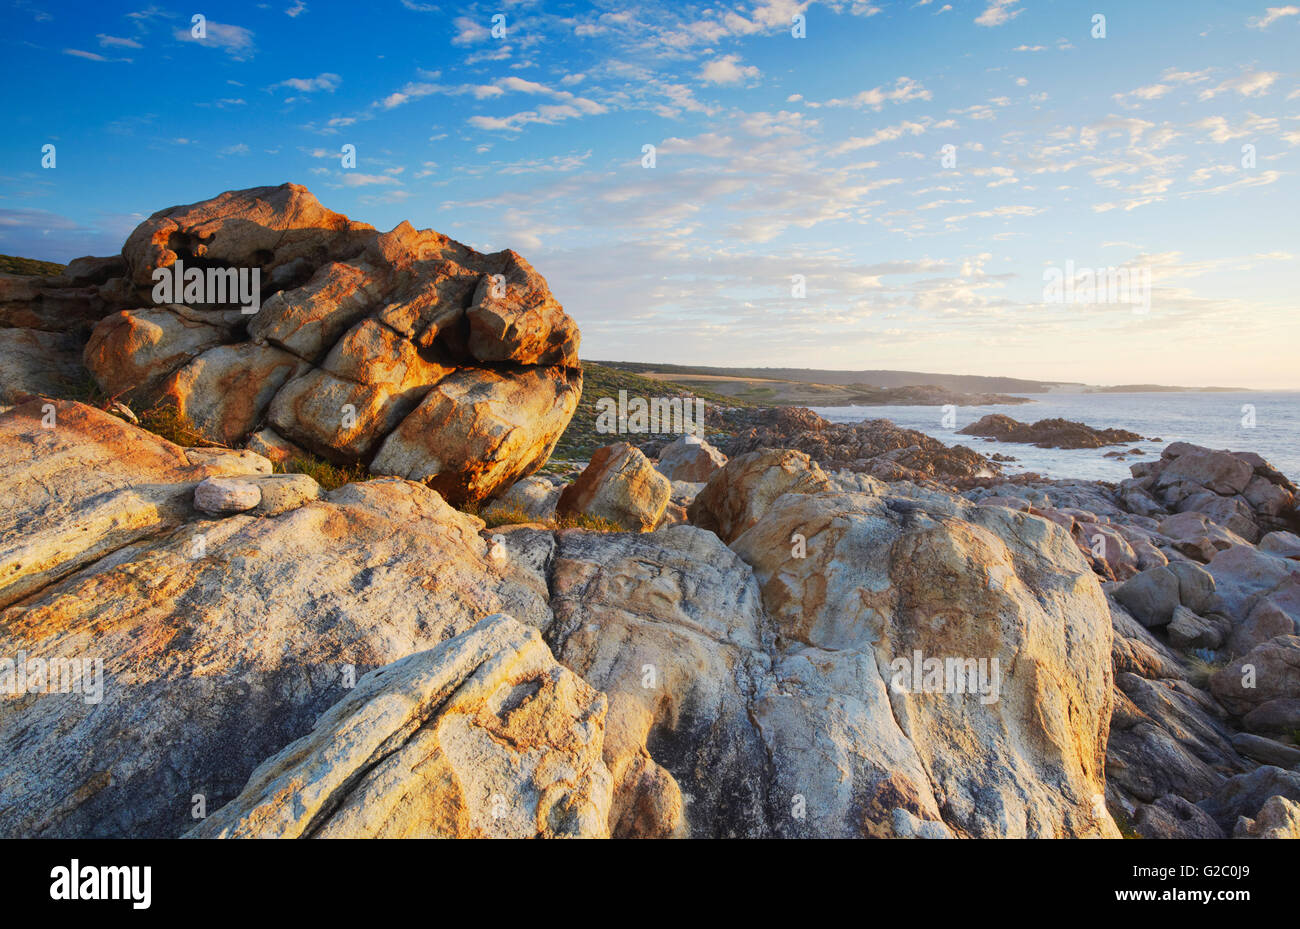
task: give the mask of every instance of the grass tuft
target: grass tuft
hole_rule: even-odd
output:
[[[196,427],[188,417],[181,413],[179,409],[169,404],[159,404],[149,409],[137,414],[138,426],[182,447],[218,447],[218,443],[214,443]]]
[[[357,463],[347,466],[339,466],[309,454],[304,456],[297,456],[284,463],[275,463],[274,467],[275,473],[301,473],[310,476],[325,490],[333,490],[350,483],[364,482],[371,477],[364,465]]]
[[[1207,689],[1210,677],[1228,665],[1230,660],[1225,657],[1211,660],[1199,654],[1192,653],[1184,656],[1188,669],[1188,681],[1200,689]]]
[[[519,507],[499,508],[477,504],[469,504],[460,508],[463,513],[482,519],[489,529],[507,525],[536,524],[551,530],[566,529],[583,529],[593,531],[611,533],[629,531],[606,518],[577,514],[567,515],[544,519],[532,517]]]

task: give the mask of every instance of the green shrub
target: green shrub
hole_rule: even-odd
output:
[[[57,277],[65,271],[65,265],[53,262],[14,256],[0,255],[0,272],[10,274],[45,277]]]

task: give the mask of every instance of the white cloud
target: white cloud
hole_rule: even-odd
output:
[[[734,84],[758,78],[761,73],[757,67],[741,63],[739,56],[735,54],[729,54],[706,63],[699,76],[705,83],[720,84]]]
[[[378,185],[393,185],[400,184],[399,180],[391,175],[383,174],[366,174],[351,172],[345,172],[342,176],[343,186],[356,187]]]
[[[473,44],[487,39],[490,35],[490,30],[482,24],[466,16],[456,17],[453,23],[457,30],[457,34],[452,40],[453,44],[462,45]]]
[[[1281,18],[1300,15],[1300,7],[1290,5],[1282,7],[1268,7],[1265,15],[1260,17],[1254,17],[1248,20],[1247,25],[1253,28],[1263,30]]]
[[[1227,91],[1235,91],[1242,96],[1259,96],[1267,93],[1269,89],[1279,76],[1278,72],[1245,71],[1237,77],[1225,81],[1213,88],[1206,89],[1199,94],[1199,99],[1203,101],[1211,99],[1218,95]]]
[[[113,36],[100,33],[97,36],[101,47],[120,47],[138,49],[142,48],[141,44],[133,39]]]
[[[910,134],[914,136],[922,134],[927,131],[927,125],[917,122],[905,121],[896,125],[883,127],[864,137],[853,137],[831,149],[831,154],[839,154],[877,145],[884,142],[893,141]]]
[[[1005,24],[1021,13],[1024,9],[1011,9],[1018,0],[989,0],[986,9],[974,20],[977,25],[992,27]]]
[[[341,83],[341,76],[331,73],[323,73],[313,78],[291,78],[272,85],[272,89],[280,87],[287,87],[305,93],[320,91],[333,92]]]
[[[241,60],[251,57],[255,51],[254,35],[248,28],[207,20],[205,26],[205,38],[194,37],[190,26],[178,28],[173,33],[174,37],[184,42],[195,42],[201,45],[222,49],[233,58]]]
[[[852,97],[831,99],[820,103],[809,102],[809,107],[845,107],[870,108],[879,111],[885,102],[902,103],[914,100],[931,100],[933,94],[920,83],[906,76],[900,76],[892,86],[878,86],[858,93]]]

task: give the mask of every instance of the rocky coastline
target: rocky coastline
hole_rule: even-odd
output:
[[[582,393],[578,329],[531,265],[511,251],[487,255],[407,223],[385,234],[324,209],[301,186],[240,191],[152,215],[129,237],[120,257],[75,261],[60,279],[0,280],[0,359],[8,375],[0,416],[0,837],[1023,837],[1300,838],[1300,497],[1293,481],[1256,454],[1171,443],[1118,484],[1004,476],[997,461],[881,420],[835,425],[802,408],[708,407],[703,434],[606,443],[567,469],[548,461]],[[150,297],[155,272],[176,264],[260,271],[258,312],[219,302],[157,305]],[[187,427],[159,434],[162,408]]]

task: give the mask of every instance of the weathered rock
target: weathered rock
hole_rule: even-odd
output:
[[[278,465],[286,465],[296,459],[304,459],[309,455],[306,451],[293,443],[285,439],[272,429],[265,428],[249,436],[246,445],[249,450],[264,457]]]
[[[1258,548],[1262,551],[1277,555],[1294,560],[1300,559],[1300,537],[1291,532],[1272,532],[1259,541]]]
[[[290,473],[259,477],[252,481],[257,487],[260,493],[260,502],[250,511],[258,515],[276,516],[297,508],[320,498],[322,494],[320,486],[313,478],[305,474]]]
[[[1169,464],[1161,470],[1155,482],[1156,488],[1163,488],[1182,482],[1197,484],[1223,496],[1239,493],[1245,489],[1253,474],[1253,468],[1243,460],[1227,452],[1193,447],[1173,457]],[[1171,445],[1167,452],[1176,447]]]
[[[198,484],[194,492],[194,504],[196,508],[207,513],[218,514],[240,512],[257,507],[262,501],[261,489],[256,483],[230,478],[208,478]]]
[[[1261,457],[1253,453],[1212,450],[1177,441],[1166,447],[1158,461],[1132,466],[1136,488],[1157,495],[1169,509],[1186,513],[1199,512],[1232,534],[1254,543],[1259,534],[1275,530],[1296,528],[1296,486]],[[1210,551],[1200,560],[1207,560],[1214,555]]]
[[[1104,578],[1112,580],[1125,580],[1139,573],[1139,563],[1137,554],[1124,536],[1116,527],[1084,520],[1075,520],[1073,530],[1074,537],[1081,551],[1091,564],[1095,572]]]
[[[696,483],[707,482],[712,475],[727,462],[727,457],[699,436],[687,434],[681,436],[665,447],[659,454],[656,468],[673,482],[679,481]]]
[[[257,767],[243,791],[188,834],[193,837],[553,838],[607,836],[612,779],[602,760],[606,698],[555,662],[537,631],[499,613],[431,650],[414,654],[368,673],[303,736]]]
[[[1242,544],[1220,551],[1206,567],[1215,580],[1216,596],[1216,608],[1239,622],[1250,616],[1259,603],[1276,593],[1281,595],[1273,601],[1279,611],[1289,613],[1289,606],[1294,598],[1286,593],[1295,581],[1300,581],[1300,563]],[[1300,612],[1291,617],[1300,620]]]
[[[512,251],[485,255],[430,230],[418,231],[405,222],[386,234],[323,208],[304,187],[290,184],[225,193],[202,203],[160,211],[133,231],[122,252],[136,306],[98,322],[85,349],[84,362],[106,393],[149,406],[160,401],[177,407],[213,440],[236,445],[269,423],[281,438],[346,467],[380,460],[379,472],[426,480],[455,503],[483,500],[540,466],[575,410],[581,378],[577,360],[579,332],[533,267]],[[151,306],[155,271],[182,268],[204,275],[259,274],[260,289],[251,302],[206,292],[190,305]]]
[[[229,332],[226,328],[189,318],[167,307],[155,307],[121,311],[106,318],[95,327],[84,350],[84,362],[106,394],[113,397],[123,397],[142,405],[150,405],[157,399],[159,389],[171,373],[194,357],[200,355],[228,338]]]
[[[1276,637],[1300,634],[1300,575],[1291,575],[1270,591],[1252,600],[1249,604],[1245,620],[1238,622],[1231,628],[1227,644],[1230,653],[1240,655]]]
[[[113,417],[76,404],[58,404],[58,428],[42,429],[39,406],[28,404],[0,416],[0,544],[3,555],[0,630],[7,651],[41,659],[102,659],[102,700],[88,704],[79,693],[42,694],[4,703],[0,759],[23,759],[22,765],[0,763],[0,834],[8,836],[174,836],[192,827],[192,796],[202,794],[213,811],[240,792],[254,767],[309,731],[320,714],[345,696],[347,679],[427,648],[474,626],[485,615],[504,610],[540,629],[552,620],[544,596],[515,564],[490,560],[481,521],[457,512],[424,486],[390,478],[352,484],[272,518],[240,513],[216,520],[197,518],[188,504],[197,481],[263,460],[248,453],[206,454],[198,467],[178,448]],[[90,519],[123,494],[150,504],[141,517]]]
[[[1253,819],[1245,816],[1239,817],[1233,832],[1233,838],[1260,839],[1300,839],[1300,804],[1279,794],[1267,800]]]
[[[1213,795],[1199,802],[1198,806],[1213,818],[1225,832],[1233,831],[1239,817],[1255,817],[1270,798],[1280,796],[1294,803],[1300,803],[1300,773],[1293,772],[1274,766],[1262,766],[1253,771],[1235,776],[1225,781]]]
[[[289,353],[265,344],[247,342],[234,345],[221,345],[203,352],[166,378],[158,389],[158,400],[173,406],[209,439],[226,444],[236,444],[248,436],[262,419],[272,399],[288,379],[306,371],[307,365]]]
[[[1225,637],[1226,629],[1219,624],[1197,614],[1180,604],[1175,609],[1166,630],[1170,643],[1176,647],[1186,649],[1203,648],[1213,650],[1219,648]]]
[[[82,342],[94,323],[113,310],[132,303],[131,298],[117,286],[122,281],[112,282],[95,274],[88,276],[72,271],[76,261],[116,262],[105,267],[109,277],[124,271],[119,259],[76,259],[60,278],[46,278],[24,275],[0,274],[0,327],[67,333]]]
[[[1103,804],[1103,765],[1111,705],[1111,623],[1103,593],[1068,535],[1050,522],[1000,507],[977,507],[949,497],[946,505],[842,493],[786,494],[731,545],[753,568],[777,635],[776,685],[763,692],[755,712],[777,762],[772,796],[785,803],[798,793],[836,835],[850,818],[881,834],[899,807],[922,820],[940,819],[955,835],[1117,835]],[[949,682],[946,695],[920,692],[908,667],[919,658],[958,659],[966,671],[983,659],[988,686],[996,659],[1001,680],[974,693],[973,679]],[[790,547],[795,532],[806,538],[806,558]],[[787,818],[787,831],[798,835],[803,827]]]
[[[1000,472],[1000,465],[964,446],[949,447],[919,431],[900,428],[888,419],[867,420],[854,424],[829,422],[807,408],[780,407],[755,410],[730,410],[728,425],[736,432],[732,439],[722,444],[722,450],[731,457],[763,449],[781,448],[801,451],[830,471],[846,470],[868,474],[885,481],[966,481],[992,477]]]
[[[546,461],[575,410],[581,390],[581,374],[577,369],[527,368],[509,374],[494,370],[465,368],[442,380],[383,442],[370,466],[375,473],[398,475],[425,482],[453,503],[478,502],[532,473]]]
[[[706,483],[687,510],[693,525],[713,531],[728,544],[755,524],[779,497],[786,493],[808,493],[833,489],[831,479],[804,453],[787,450],[761,449],[734,457]],[[786,539],[785,548],[792,543]]]
[[[1114,636],[1112,652],[1112,662],[1116,673],[1129,672],[1148,679],[1185,679],[1187,675],[1176,655],[1157,639],[1118,602],[1108,598]]]
[[[1266,701],[1245,714],[1242,720],[1242,726],[1250,732],[1261,733],[1288,734],[1300,731],[1300,697],[1286,697]]]
[[[1215,590],[1214,579],[1211,574],[1195,565],[1183,562],[1150,568],[1135,575],[1114,590],[1114,597],[1147,627],[1165,626],[1173,619],[1177,608],[1181,605],[1194,612],[1206,611],[1215,604],[1213,596]]]
[[[1129,673],[1116,674],[1117,687],[1107,751],[1107,784],[1147,804],[1166,794],[1176,794],[1192,802],[1201,800],[1220,785],[1225,777],[1248,768],[1232,746],[1223,711],[1209,696],[1183,680],[1148,680]]]
[[[991,437],[1004,442],[1030,443],[1039,447],[1076,449],[1101,447],[1143,441],[1142,435],[1121,429],[1096,429],[1085,424],[1058,418],[1041,420],[1032,424],[1023,423],[1003,414],[989,414],[958,431],[960,434]]]
[[[1233,736],[1233,746],[1243,755],[1261,763],[1286,767],[1294,767],[1300,764],[1300,748],[1250,733],[1238,733]]]
[[[752,571],[712,534],[687,525],[651,533],[607,534],[573,530],[561,532],[554,562],[552,607],[557,620],[548,637],[559,660],[609,696],[604,758],[616,782],[610,830],[614,836],[758,836],[770,834],[766,796],[768,752],[751,716],[751,702],[759,681],[769,675],[769,633]],[[818,828],[840,830],[840,824],[821,823]]]
[[[1201,809],[1175,793],[1158,798],[1154,803],[1141,805],[1133,819],[1134,828],[1145,838],[1156,839],[1225,839],[1224,831]]]
[[[1287,635],[1276,637],[1261,644],[1210,677],[1210,691],[1233,714],[1243,716],[1252,710],[1276,699],[1300,697],[1300,636]]]
[[[566,486],[558,499],[557,513],[562,516],[579,514],[606,519],[628,530],[637,531],[652,531],[661,521],[671,495],[671,482],[654,467],[640,450],[627,443],[619,443],[597,449],[581,475],[572,483]]]
[[[544,477],[533,476],[524,478],[513,484],[484,510],[485,515],[498,515],[521,514],[531,520],[541,522],[555,518],[557,504],[562,488]]]
[[[466,315],[469,325],[468,347],[474,357],[483,362],[509,361],[521,364],[560,365],[573,368],[578,365],[579,334],[577,328],[551,295],[544,279],[517,253],[508,250],[494,257],[494,268],[480,280]]]
[[[1115,598],[1129,610],[1144,626],[1151,627],[1166,625],[1172,618],[1174,611],[1180,603],[1178,577],[1167,567],[1156,567],[1140,573],[1121,584],[1114,592]]]
[[[376,233],[372,227],[325,209],[302,185],[284,185],[225,192],[207,201],[157,211],[130,234],[121,253],[132,281],[146,294],[154,285],[153,270],[182,261],[214,262],[226,267],[259,267],[266,278],[284,285],[308,272],[325,258],[336,259],[355,256]]]
[[[0,328],[0,370],[4,375],[0,382],[0,406],[8,406],[36,396],[60,396],[75,388],[86,376],[81,360],[81,344],[74,336],[66,332],[53,332],[36,329]]]
[[[48,413],[44,401],[31,401],[0,415],[0,583],[0,606],[8,605],[128,545],[144,542],[176,528],[190,516],[195,485],[204,478],[269,473],[270,463],[252,454],[215,454],[176,446],[102,411],[77,403],[56,400]]]
[[[1201,513],[1195,512],[1184,512],[1166,518],[1159,524],[1159,532],[1170,540],[1170,544],[1176,551],[1202,562],[1210,562],[1219,552],[1237,545],[1247,544],[1245,539],[1228,530]]]
[[[1180,513],[1191,512],[1197,513],[1241,539],[1252,544],[1259,540],[1259,528],[1254,517],[1254,512],[1246,499],[1239,495],[1228,497],[1217,495],[1210,491],[1202,491],[1178,501],[1176,505]]]

